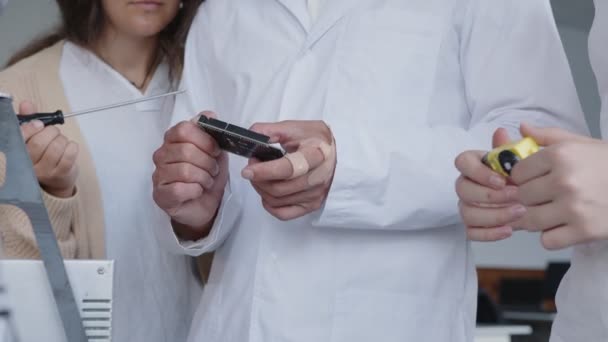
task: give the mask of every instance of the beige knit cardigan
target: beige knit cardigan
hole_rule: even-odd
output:
[[[58,127],[65,136],[78,144],[79,152],[77,161],[79,172],[76,184],[76,192],[73,197],[65,199],[54,197],[42,190],[42,195],[63,256],[68,259],[103,259],[105,254],[103,212],[99,187],[93,162],[85,141],[75,120],[66,120],[65,124]],[[60,109],[66,113],[70,110],[59,75],[59,68],[64,42],[60,42],[0,72],[0,92],[11,94],[16,111],[21,101],[26,100],[33,102],[39,112],[53,112]],[[4,257],[9,258],[34,259],[39,256],[31,225],[26,215],[15,207],[0,206],[0,232],[3,246],[2,251]],[[0,169],[4,170],[4,160],[0,160]]]
[[[79,145],[78,165],[79,172],[76,184],[76,194],[72,198],[62,199],[54,197],[42,190],[42,196],[45,204],[63,256],[67,259],[104,259],[105,251],[103,210],[100,191],[93,161],[85,141],[75,120],[66,120],[64,125],[58,126],[64,135]],[[13,98],[15,109],[19,106],[20,101],[27,100],[33,102],[40,112],[53,112],[59,109],[65,112],[71,112],[59,75],[59,68],[64,42],[62,41],[16,64],[0,73],[0,92],[11,94]],[[25,214],[14,207],[0,206],[0,237],[2,241],[2,253],[5,258],[38,259],[39,255],[31,225]],[[213,254],[206,254],[197,258],[197,267],[203,281],[207,280],[212,264]],[[0,157],[0,186],[3,182],[4,159]]]

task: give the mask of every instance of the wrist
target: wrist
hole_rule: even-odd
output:
[[[215,214],[208,222],[200,226],[194,226],[178,222],[174,219],[171,219],[171,223],[175,233],[180,239],[187,241],[197,241],[206,238],[209,234],[213,226],[215,219],[217,215],[217,210]]]
[[[72,186],[68,188],[60,189],[55,189],[51,187],[48,187],[43,185],[42,187],[45,192],[52,196],[63,199],[73,197],[75,193],[75,186]]]

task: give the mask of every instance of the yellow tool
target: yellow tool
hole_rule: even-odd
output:
[[[516,164],[520,161],[535,153],[539,150],[539,146],[532,138],[526,137],[520,141],[500,146],[492,150],[485,155],[482,160],[484,164],[485,164],[495,171],[507,177],[508,177]]]

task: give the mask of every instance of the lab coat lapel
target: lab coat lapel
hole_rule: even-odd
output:
[[[297,20],[304,31],[308,33],[310,29],[311,25],[311,19],[309,11],[308,13],[307,0],[276,0],[287,10],[290,12],[293,17]]]
[[[355,9],[364,7],[367,4],[371,4],[375,2],[375,0],[331,0],[326,1],[325,5],[321,10],[317,22],[313,26],[308,37],[307,43],[307,47],[311,47],[339,22],[347,15]]]

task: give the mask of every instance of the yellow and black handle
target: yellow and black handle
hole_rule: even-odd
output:
[[[481,161],[496,172],[506,177],[510,176],[512,170],[517,163],[535,153],[540,149],[538,145],[531,137],[526,137],[519,141],[500,146],[492,150],[485,155]]]

